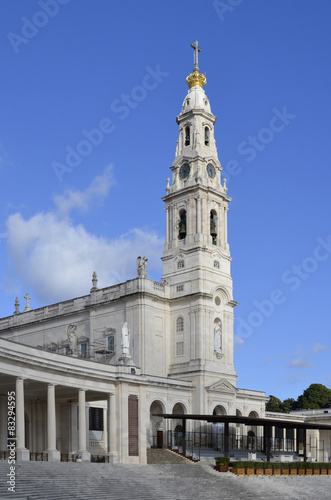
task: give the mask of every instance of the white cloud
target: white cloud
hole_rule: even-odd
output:
[[[328,350],[329,348],[329,346],[323,345],[319,343],[315,343],[312,348],[311,353],[311,354],[315,354],[319,352],[324,350]]]
[[[92,286],[91,281],[92,271],[96,271],[99,279],[98,286],[101,288],[136,277],[136,259],[138,255],[148,255],[148,271],[160,271],[163,240],[153,231],[148,228],[135,228],[113,240],[91,234],[81,225],[75,225],[68,217],[70,209],[75,208],[88,209],[89,204],[97,196],[102,198],[106,196],[113,182],[110,166],[102,176],[98,176],[84,192],[71,191],[55,198],[57,210],[36,214],[25,220],[19,211],[7,219],[7,240],[11,267],[15,269],[17,276],[7,277],[7,281],[19,279],[25,294],[27,290],[31,297],[45,304],[87,294]],[[33,299],[30,304],[33,308]]]
[[[314,366],[317,364],[309,360],[311,357],[321,351],[329,349],[329,347],[325,345],[319,343],[315,343],[310,350],[306,352],[303,350],[302,345],[298,345],[296,352],[293,355],[293,359],[288,362],[287,366],[291,368],[309,368]]]
[[[302,368],[306,368],[315,366],[315,363],[312,362],[305,358],[295,358],[288,363],[288,367]]]
[[[66,190],[64,195],[58,195],[54,196],[54,202],[56,206],[59,217],[65,217],[69,215],[70,210],[77,208],[83,211],[88,210],[90,203],[95,200],[100,204],[101,204],[106,196],[107,196],[110,189],[115,183],[112,171],[112,165],[108,165],[105,169],[102,175],[97,176],[86,190],[82,191]]]
[[[282,380],[283,383],[288,384],[294,385],[307,379],[306,373],[302,372],[303,373],[298,373],[291,375],[283,379]]]

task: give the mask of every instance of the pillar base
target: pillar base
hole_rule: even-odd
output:
[[[109,463],[113,464],[117,464],[118,462],[118,456],[116,452],[109,452],[108,455],[109,459]]]
[[[55,449],[53,450],[47,450],[43,453],[46,454],[48,458],[48,462],[60,462],[61,460],[61,456],[60,451],[59,451]]]
[[[85,462],[90,462],[91,458],[91,456],[90,452],[86,451],[78,451],[77,454],[77,463],[78,461]]]
[[[16,460],[19,461],[30,461],[30,452],[29,450],[25,448],[20,448],[22,449],[16,449]]]

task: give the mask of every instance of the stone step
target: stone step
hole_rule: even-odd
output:
[[[194,463],[192,461],[178,454],[167,449],[147,449],[147,464],[185,464],[189,465]]]
[[[89,463],[57,463],[37,462],[16,463],[16,494],[9,493],[11,500],[28,495],[29,500],[107,500],[190,500],[194,499],[213,500],[274,500],[313,499],[326,500],[330,498],[331,476],[291,477],[239,477],[229,473],[218,473],[209,465],[193,464],[180,457],[175,457],[181,460],[181,464],[127,465],[97,464]],[[6,478],[9,468],[8,462],[0,462],[0,498],[8,497]],[[164,457],[172,454],[164,449]]]

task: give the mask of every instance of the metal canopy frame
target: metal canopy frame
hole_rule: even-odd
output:
[[[183,432],[185,438],[186,432],[186,420],[192,420],[205,421],[211,423],[224,423],[224,454],[227,458],[229,455],[229,424],[243,424],[247,426],[259,426],[264,428],[265,448],[267,457],[267,461],[270,461],[271,451],[271,445],[272,427],[279,427],[287,429],[303,430],[303,441],[304,461],[307,460],[307,429],[322,430],[327,430],[331,431],[331,425],[310,423],[308,422],[296,422],[285,420],[252,417],[248,417],[232,415],[212,415],[190,414],[170,414],[164,413],[162,414],[152,414],[169,420],[170,419],[182,420]],[[185,454],[185,440],[184,438],[184,452]]]

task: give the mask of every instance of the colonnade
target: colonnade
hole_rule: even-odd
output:
[[[25,377],[16,377],[15,406],[15,436],[7,436],[9,441],[15,442],[16,454],[17,460],[27,461],[30,460],[30,450],[25,447],[25,409],[24,386]],[[47,448],[44,452],[47,456],[48,461],[54,462],[62,460],[60,450],[56,450],[56,441],[57,437],[56,432],[56,384],[50,382],[47,386],[47,423],[46,444]],[[79,417],[78,430],[78,448],[77,453],[83,461],[90,461],[90,453],[87,449],[87,433],[89,421],[86,417],[86,389],[78,388],[78,413]],[[114,394],[110,393],[107,396],[107,419],[108,441],[107,446],[110,459],[113,462],[117,454],[117,446],[116,421],[116,402]],[[1,431],[6,432],[6,428]]]

